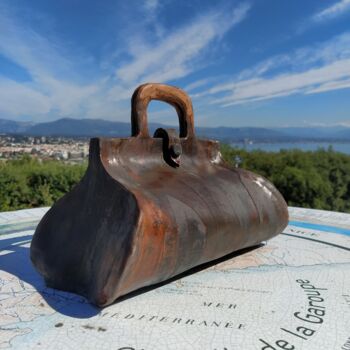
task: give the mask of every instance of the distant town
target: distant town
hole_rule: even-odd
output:
[[[24,155],[30,155],[40,160],[60,160],[67,163],[80,163],[85,161],[88,155],[89,137],[129,137],[131,129],[130,123],[117,121],[111,121],[99,119],[83,119],[63,118],[44,123],[21,122],[0,118],[0,160],[17,159]],[[283,149],[299,149],[307,151],[316,150],[321,147],[327,149],[331,145],[335,151],[350,154],[350,127],[342,126],[332,127],[286,127],[272,128],[250,127],[196,127],[196,137],[211,139],[250,151],[256,149],[274,152]],[[150,132],[151,136],[156,128],[161,127],[165,128],[174,127],[155,123],[149,123]]]
[[[0,160],[9,160],[21,158],[24,155],[28,155],[43,160],[60,160],[69,163],[81,163],[87,159],[89,151],[89,138],[79,138],[81,139],[66,137],[28,136],[18,135],[0,135]]]

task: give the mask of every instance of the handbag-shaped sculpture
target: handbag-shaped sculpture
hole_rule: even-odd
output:
[[[164,281],[193,267],[218,258],[240,249],[256,245],[282,232],[288,221],[287,205],[278,190],[264,178],[246,170],[231,167],[222,159],[217,141],[198,139],[195,134],[191,100],[185,92],[175,87],[154,83],[138,86],[132,97],[132,136],[128,138],[94,138],[90,140],[89,167],[79,183],[68,193],[56,202],[39,223],[31,244],[31,261],[43,276],[48,286],[84,295],[93,303],[99,306],[106,306],[121,296],[137,289]],[[147,107],[151,100],[165,101],[175,107],[179,118],[180,128],[179,134],[172,129],[157,129],[153,137],[149,135],[147,123]]]

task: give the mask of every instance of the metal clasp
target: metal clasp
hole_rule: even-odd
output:
[[[176,130],[177,129],[169,129],[157,128],[153,136],[153,137],[158,138],[163,138],[163,158],[170,166],[175,167],[180,167],[180,159],[182,152],[182,148],[181,144],[180,139]]]

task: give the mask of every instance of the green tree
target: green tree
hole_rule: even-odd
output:
[[[260,174],[270,180],[277,187],[284,197],[289,205],[293,206],[350,212],[350,156],[336,152],[331,148],[325,149],[320,149],[314,152],[304,152],[300,150],[282,150],[277,153],[258,151],[248,152],[242,149],[232,148],[227,145],[223,145],[221,149],[222,154],[225,159],[232,164],[236,155],[240,156],[242,160],[241,167]]]
[[[86,169],[86,164],[78,165],[68,165],[58,161],[41,161],[27,157],[20,158],[22,159],[3,162],[0,163],[0,211],[15,210],[25,208],[44,206],[49,206],[66,193],[81,179]]]
[[[223,156],[232,165],[236,156],[240,157],[242,161],[240,167],[253,171],[265,177],[275,184],[290,206],[294,206],[350,212],[350,156],[336,152],[332,149],[320,149],[314,152],[303,152],[299,150],[283,150],[277,153],[258,151],[248,152],[242,149],[232,148],[227,145],[222,145],[221,152]],[[49,206],[70,190],[80,180],[86,169],[86,164],[76,165],[70,165],[57,161],[39,161],[26,156],[21,159],[10,161],[0,162],[0,211],[12,210],[42,206]]]

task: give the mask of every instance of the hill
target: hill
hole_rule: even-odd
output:
[[[24,122],[20,122],[4,119],[0,119],[0,134],[3,133],[19,133],[26,132],[33,124],[34,123]]]
[[[196,127],[196,132],[197,136],[206,138],[215,139],[226,142],[241,142],[249,140],[256,142],[291,142],[314,141],[341,141],[350,142],[350,127],[340,127],[297,127],[275,128],[241,127]],[[83,119],[63,118],[50,122],[33,124],[13,121],[4,119],[0,119],[0,133],[29,135],[38,136],[53,136],[86,137],[102,136],[111,137],[130,137],[130,123],[97,119]],[[174,128],[174,126],[169,126],[150,122],[149,126],[151,135],[157,127]]]
[[[350,139],[350,127],[336,126],[330,127],[326,127],[294,127],[274,128],[274,130],[283,132],[287,135],[300,138],[307,139],[345,139]]]

